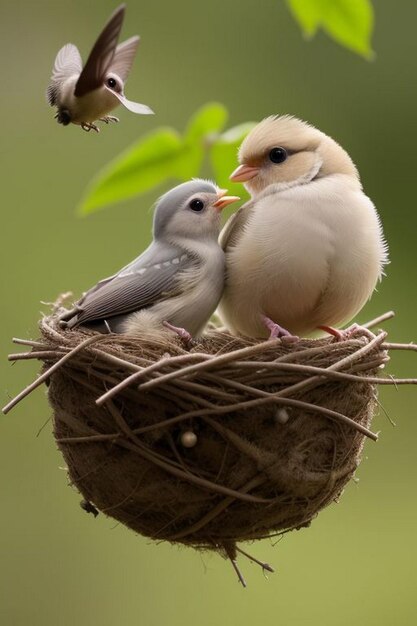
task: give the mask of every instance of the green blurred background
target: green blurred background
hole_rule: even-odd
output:
[[[182,130],[192,112],[207,101],[218,100],[230,108],[232,125],[277,113],[292,113],[310,121],[342,143],[357,163],[366,190],[380,211],[393,260],[376,295],[360,316],[363,321],[394,307],[397,317],[386,325],[394,342],[417,339],[415,324],[417,266],[415,237],[417,226],[415,202],[417,67],[415,30],[417,3],[375,1],[376,25],[373,44],[377,59],[370,63],[338,46],[321,33],[308,44],[281,0],[213,0],[204,3],[193,0],[129,2],[123,36],[141,33],[142,43],[127,89],[127,97],[153,106],[156,117],[140,117],[120,110],[121,124],[104,128],[99,135],[57,125],[43,98],[56,51],[67,41],[76,43],[85,57],[99,29],[113,9],[116,1],[95,3],[16,0],[1,3],[2,112],[1,117],[2,224],[1,267],[3,276],[2,337],[3,404],[36,376],[36,363],[6,364],[6,353],[13,351],[11,336],[36,338],[41,301],[51,301],[64,289],[79,293],[130,260],[150,241],[151,207],[157,193],[79,219],[73,210],[96,171],[142,134],[167,123]],[[44,390],[39,390],[0,421],[0,623],[6,626],[93,625],[239,625],[268,624],[322,626],[416,624],[416,609],[416,388],[382,388],[381,403],[397,425],[394,429],[381,410],[372,427],[382,432],[378,443],[367,442],[358,485],[350,484],[340,503],[325,510],[308,530],[291,533],[278,542],[263,541],[250,546],[254,554],[274,564],[278,572],[266,580],[256,566],[241,562],[250,588],[240,588],[229,564],[218,557],[147,541],[101,515],[96,519],[79,509],[80,496],[67,485],[63,462],[52,439],[50,421],[38,437],[37,432],[50,414]],[[417,354],[397,353],[388,370],[398,375],[417,375]]]

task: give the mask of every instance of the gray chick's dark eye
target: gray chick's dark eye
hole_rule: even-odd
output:
[[[287,152],[284,148],[280,147],[273,147],[269,153],[269,157],[270,161],[276,164],[279,164],[283,162],[287,159]]]
[[[117,83],[115,79],[113,78],[108,78],[106,82],[107,82],[107,86],[113,89],[114,88],[116,87]]]
[[[202,211],[204,207],[204,203],[202,200],[198,199],[193,199],[189,204],[190,209],[196,212],[198,212]]]

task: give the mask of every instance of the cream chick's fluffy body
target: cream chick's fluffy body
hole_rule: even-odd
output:
[[[338,326],[352,319],[370,298],[387,262],[387,249],[378,215],[372,202],[363,192],[357,169],[346,151],[332,139],[307,123],[290,116],[268,117],[251,131],[242,144],[239,153],[240,165],[231,176],[231,180],[244,182],[252,197],[228,222],[222,232],[220,241],[226,253],[227,280],[219,311],[224,323],[232,332],[254,337],[279,336],[287,331],[294,335],[312,335],[322,326]]]

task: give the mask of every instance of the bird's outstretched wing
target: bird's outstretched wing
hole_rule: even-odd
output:
[[[58,91],[65,80],[72,76],[79,74],[82,70],[82,60],[79,52],[76,46],[70,43],[62,47],[56,56],[49,86],[47,87],[46,94],[47,100],[52,107],[57,103]]]
[[[108,71],[117,75],[125,82],[129,74],[135,58],[140,37],[136,35],[130,38],[117,46],[113,59]]]
[[[171,251],[167,254],[163,254],[156,243],[147,252],[112,278],[103,281],[89,291],[77,304],[77,309],[74,316],[68,321],[68,327],[72,327],[83,323],[102,320],[136,311],[179,293],[181,289],[181,283],[180,279],[184,271],[192,269],[194,262],[190,257],[180,251],[175,254]]]
[[[228,246],[233,245],[236,239],[239,238],[240,233],[246,222],[249,214],[253,207],[253,201],[250,200],[241,207],[238,211],[231,215],[222,230],[219,237],[219,244],[224,251]]]
[[[91,91],[101,86],[115,55],[118,40],[124,17],[125,9],[125,5],[121,4],[114,12],[96,41],[92,49],[85,65],[76,84],[74,93],[78,97],[82,96]]]

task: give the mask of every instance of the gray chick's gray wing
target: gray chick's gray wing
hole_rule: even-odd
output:
[[[155,242],[153,242],[141,255],[114,274],[101,280],[94,286],[84,293],[75,306],[79,306],[94,293],[115,279],[123,276],[133,271],[140,271],[153,265],[168,263],[175,259],[179,260],[184,252],[180,249],[170,245],[166,245],[162,246]]]
[[[88,292],[77,304],[76,314],[68,322],[68,327],[76,326],[80,324],[107,319],[116,316],[130,313],[142,309],[181,292],[181,286],[180,279],[184,270],[190,270],[196,262],[181,252],[175,256],[161,256],[160,260],[147,266],[140,262],[140,258],[111,279],[106,279]]]
[[[82,62],[80,54],[76,46],[70,43],[62,47],[57,54],[54,64],[51,79],[46,91],[46,96],[47,100],[51,106],[57,105],[59,91],[63,83],[72,76],[79,74],[82,70]]]
[[[74,94],[79,97],[101,86],[106,75],[113,60],[124,17],[125,9],[125,5],[121,5],[114,12],[96,41],[92,49],[85,65],[76,84]]]
[[[219,244],[224,251],[230,246],[235,244],[239,238],[241,232],[244,227],[251,212],[254,206],[254,202],[250,200],[241,207],[236,213],[232,214],[221,231],[219,238]]]

